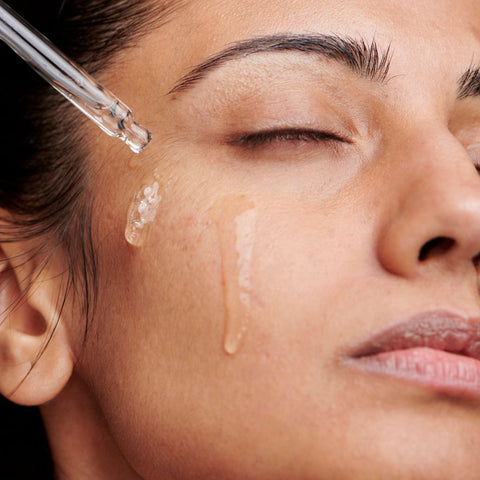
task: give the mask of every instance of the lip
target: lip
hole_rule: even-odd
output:
[[[352,350],[344,363],[366,373],[398,379],[421,386],[432,391],[450,396],[480,400],[480,318],[466,318],[444,311],[435,311],[420,314],[382,330]]]

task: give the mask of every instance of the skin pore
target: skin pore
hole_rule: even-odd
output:
[[[216,479],[221,480],[449,479],[476,480],[480,469],[480,420],[478,399],[444,393],[387,376],[372,375],[351,367],[345,361],[352,349],[386,327],[423,312],[450,311],[463,318],[480,318],[478,271],[474,258],[480,251],[480,97],[471,88],[467,97],[459,92],[459,80],[480,59],[480,4],[475,0],[375,1],[292,0],[185,1],[168,23],[141,40],[136,49],[126,51],[100,79],[128,103],[155,137],[132,169],[128,150],[98,132],[90,154],[97,198],[94,217],[100,284],[96,317],[85,343],[75,303],[65,310],[58,331],[36,368],[11,398],[21,403],[46,403],[41,407],[60,478]],[[388,52],[389,68],[385,79],[371,78],[334,58],[296,50],[260,51],[221,62],[187,87],[172,91],[194,68],[240,41],[283,34],[289,36],[338,36],[377,45],[380,56]],[[127,243],[124,234],[128,210],[139,189],[157,180],[162,201],[141,248]],[[53,260],[41,286],[31,294],[30,304],[48,320],[57,277]],[[227,355],[224,341],[229,322],[249,316],[239,350]],[[48,385],[37,399],[32,393],[40,383]],[[57,357],[63,360],[61,372],[52,367]]]

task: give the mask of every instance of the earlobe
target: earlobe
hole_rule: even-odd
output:
[[[54,278],[44,272],[39,275],[35,273],[36,269],[26,262],[15,265],[4,260],[0,269],[0,393],[16,403],[27,405],[39,405],[52,399],[62,390],[72,374],[74,362],[68,338],[64,326],[60,321],[57,309],[58,301]]]

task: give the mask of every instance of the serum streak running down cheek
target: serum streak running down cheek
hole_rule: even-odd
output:
[[[256,229],[257,215],[254,205],[244,197],[230,197],[214,210],[221,211],[222,222],[217,220],[217,229],[220,242],[222,257],[224,300],[226,312],[226,321],[224,337],[224,350],[230,355],[236,354],[241,348],[251,320],[253,284],[252,277],[252,266],[254,249],[256,238]]]
[[[162,197],[159,192],[160,187],[155,173],[154,180],[150,185],[145,185],[136,195],[129,208],[127,219],[127,223],[125,231],[125,239],[133,246],[139,247],[143,245],[148,231],[148,226],[155,220]]]

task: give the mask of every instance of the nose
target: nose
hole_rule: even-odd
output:
[[[384,268],[394,274],[405,277],[412,277],[418,275],[426,265],[433,265],[450,270],[477,267],[480,256],[480,177],[464,147],[448,132],[423,137],[417,139],[413,137],[396,148],[388,165],[390,182],[384,199],[388,207],[383,211],[378,240],[378,257]]]

